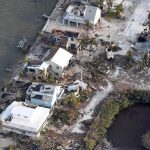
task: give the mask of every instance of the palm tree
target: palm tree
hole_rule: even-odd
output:
[[[82,50],[85,46],[90,45],[90,49],[92,46],[93,45],[97,45],[97,43],[94,37],[92,37],[90,38],[89,36],[85,36],[80,39],[78,39],[79,41],[79,49]]]
[[[133,51],[129,50],[126,55],[126,57],[129,62],[133,62],[134,60],[133,55],[134,55]]]
[[[141,72],[144,68],[144,66],[143,62],[140,61],[139,64],[139,69]]]
[[[113,1],[114,0],[96,0],[95,3],[96,5],[102,9],[103,9],[104,5],[105,1],[108,7],[108,11],[111,7],[112,9]]]
[[[123,4],[124,0],[122,2],[116,6],[115,11],[115,16],[120,16],[120,14],[124,11],[123,6]]]
[[[146,52],[144,52],[142,56],[142,61],[144,65],[148,65],[148,62],[149,58],[148,57],[148,53]]]
[[[97,43],[95,39],[97,38],[91,37],[93,38],[88,37],[89,38],[88,41],[89,45],[90,43],[90,47],[91,49],[93,45],[97,46]]]

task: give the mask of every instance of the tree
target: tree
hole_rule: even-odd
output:
[[[129,50],[126,55],[126,59],[130,62],[133,62],[134,61],[133,56],[134,53],[130,50]]]
[[[76,109],[80,104],[80,99],[78,98],[73,94],[71,94],[67,95],[64,99],[64,104],[67,104],[68,106],[68,107]]]
[[[148,57],[148,53],[146,52],[144,52],[142,56],[142,61],[144,65],[148,65],[148,62],[149,58]]]
[[[97,38],[94,37],[85,36],[80,39],[78,39],[79,41],[79,49],[81,50],[85,48],[83,47],[87,47],[85,46],[90,45],[90,48],[92,48],[92,44],[93,45],[97,46],[97,43],[95,39]]]
[[[89,21],[90,20],[85,20],[84,25],[85,30],[87,30],[88,31],[92,26]]]
[[[124,11],[122,2],[121,4],[117,5],[115,9],[115,15],[116,17],[120,16],[120,14]]]

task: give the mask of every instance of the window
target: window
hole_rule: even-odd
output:
[[[35,72],[35,70],[33,69],[29,69],[30,72]]]
[[[74,41],[74,38],[71,38],[71,41]]]
[[[59,69],[58,65],[56,68],[57,69]]]

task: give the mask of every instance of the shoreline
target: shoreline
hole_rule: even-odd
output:
[[[117,115],[124,110],[128,108],[133,107],[137,104],[150,104],[150,99],[147,99],[147,97],[150,97],[150,93],[149,90],[145,91],[147,90],[129,89],[128,90],[124,92],[118,93],[115,92],[115,98],[111,95],[107,97],[105,101],[101,104],[100,109],[94,121],[93,121],[89,130],[86,134],[84,138],[84,143],[85,141],[86,147],[90,150],[100,148],[104,149],[103,148],[107,147],[111,149],[113,145],[108,141],[107,136],[109,128],[111,127]],[[141,97],[142,100],[139,100],[138,97]],[[98,129],[96,130],[93,129]]]
[[[23,71],[21,70],[24,65],[24,60],[26,56],[28,56],[31,50],[31,49],[34,45],[39,37],[39,35],[37,35],[35,40],[33,44],[30,48],[28,52],[24,55],[22,59],[20,59],[17,63],[13,65],[11,69],[13,71],[7,73],[10,73],[10,80],[9,78],[7,79],[4,80],[4,84],[2,86],[1,90],[3,89],[9,84],[10,84],[15,80],[13,79],[17,76],[19,76],[19,74]],[[58,0],[58,1],[52,11],[50,15],[48,16],[53,17],[53,14],[54,16],[57,10],[57,6],[58,8],[59,3],[61,3],[61,0]],[[41,33],[48,20],[47,20],[44,25],[39,32]],[[3,92],[1,91],[1,95]],[[6,82],[5,80],[6,80],[8,81]]]
[[[88,121],[87,118],[90,119],[95,119],[93,122],[96,124],[95,122],[96,120],[94,114],[97,107],[101,105],[101,101],[105,103],[105,100],[107,100],[107,95],[109,99],[109,95],[110,97],[112,90],[112,86],[115,93],[116,94],[118,94],[119,88],[121,89],[125,83],[130,86],[126,89],[132,88],[131,83],[133,83],[135,88],[138,90],[137,84],[142,92],[142,86],[144,86],[148,84],[149,83],[142,84],[143,82],[142,81],[139,86],[139,79],[140,81],[141,79],[141,75],[139,74],[136,79],[132,76],[133,72],[133,70],[129,68],[125,69],[126,63],[121,61],[117,63],[117,60],[115,59],[114,63],[111,68],[104,68],[110,66],[109,62],[105,59],[100,62],[99,60],[104,56],[100,56],[95,58],[95,62],[94,64],[94,59],[91,64],[87,64],[87,66],[81,65],[79,62],[79,65],[77,69],[81,69],[82,70],[76,73],[82,73],[80,72],[84,70],[82,69],[87,69],[84,73],[84,81],[89,84],[90,83],[89,87],[94,89],[94,90],[98,92],[98,93],[95,97],[93,96],[89,98],[89,101],[85,102],[85,105],[81,104],[81,107],[75,111],[78,113],[78,111],[82,110],[82,116],[77,115],[76,122],[73,122],[73,126],[68,127],[60,126],[60,127],[64,128],[63,132],[61,128],[62,134],[58,134],[60,135],[62,144],[63,144],[63,136],[66,138],[69,134],[71,137],[68,141],[71,139],[77,144],[81,142],[85,143],[82,138],[79,142],[76,138],[80,136],[77,131],[79,131],[79,133],[83,133],[84,131],[84,126],[85,128],[85,133],[87,136],[90,131],[90,130],[86,130],[86,124],[85,126],[83,122]],[[38,35],[34,43],[30,49],[28,53],[27,53],[23,60],[20,60],[15,67],[12,73],[12,76],[9,82],[10,83],[6,83],[6,87],[7,89],[7,84],[9,84],[13,87],[9,88],[16,88],[17,92],[19,91],[18,85],[13,85],[15,80],[13,79],[16,77],[20,77],[19,81],[23,82],[24,84],[34,82],[34,80],[30,79],[22,78],[21,76],[23,68],[25,65],[24,59],[26,58],[26,56],[31,56],[37,53],[37,55],[39,50],[35,48],[42,46],[39,43],[40,39],[40,35]],[[59,11],[59,6],[61,6],[65,8],[65,6],[62,6],[62,0],[59,0],[53,10],[49,17],[51,18],[46,21],[46,22],[40,33],[42,32],[47,22],[51,22],[55,18],[55,22],[57,22],[60,26],[61,24],[56,16],[58,15]],[[8,103],[13,101],[16,99],[19,101],[25,100],[19,95],[21,97],[20,100],[17,96],[18,93],[15,93],[14,96],[9,100],[8,98]],[[125,103],[122,104],[118,103],[118,105],[117,110],[121,108],[123,107],[127,107],[128,103],[127,104],[125,100]],[[55,131],[55,130],[51,129],[51,127],[55,124],[53,124],[45,129],[49,130],[45,133],[46,137],[48,134],[46,133],[51,133],[51,131]],[[104,80],[107,80],[109,84],[109,88],[105,88],[103,85]],[[75,131],[74,133],[71,133],[71,127],[74,127]],[[129,80],[130,79],[134,78],[135,79],[131,82],[125,77],[130,77]],[[114,104],[112,109],[116,108],[117,101],[116,103],[112,103]],[[94,144],[98,142],[96,142],[90,139],[91,144]],[[66,137],[63,133],[64,131],[68,131],[68,135],[66,133]],[[97,84],[92,80],[93,76],[98,84]],[[122,66],[118,70],[117,66],[121,66],[120,65],[122,62]],[[125,60],[127,56],[122,56],[123,60]],[[114,110],[116,111],[112,114],[114,115],[118,113],[118,111]],[[59,127],[53,126],[56,128],[56,134],[57,132],[57,128],[59,131]],[[93,124],[91,124],[90,126],[89,124],[90,129],[92,128]],[[94,127],[92,131],[97,129],[99,129]],[[107,115],[106,120],[110,118]],[[104,35],[108,35],[105,32],[104,30]],[[66,26],[62,26],[62,28],[68,27]],[[77,28],[76,30],[80,31],[81,30]],[[99,110],[98,114],[102,113]],[[96,29],[100,32],[102,30]],[[123,76],[124,72],[126,76]],[[7,101],[3,103],[6,103],[7,106]],[[92,132],[89,137],[93,134]],[[114,70],[115,68],[113,68],[115,66],[116,70]],[[96,119],[97,118],[98,115],[96,115]],[[91,73],[90,70],[90,66],[91,68]],[[82,128],[82,124],[83,126],[83,131]],[[134,63],[131,65],[135,65]],[[101,68],[98,66],[102,66]],[[85,75],[87,72],[87,76]],[[98,103],[97,99],[99,99]],[[82,106],[84,106],[84,108],[82,108]],[[74,78],[77,79],[78,77]],[[129,73],[131,73],[131,77],[130,74]],[[94,76],[93,74],[94,71]],[[24,90],[25,92],[25,87]],[[88,125],[87,128],[88,129]]]

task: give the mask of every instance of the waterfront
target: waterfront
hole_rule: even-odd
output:
[[[1,89],[3,85],[7,80],[7,79],[11,77],[12,72],[9,73],[4,70],[9,66],[9,67],[13,67],[18,61],[22,59],[24,55],[16,48],[16,44],[17,45],[19,40],[24,36],[33,44],[37,36],[37,32],[41,30],[45,23],[46,22],[42,20],[42,15],[45,14],[50,14],[55,6],[57,2],[57,0],[11,0],[4,1],[6,0],[1,0],[0,3],[0,76],[0,87]]]
[[[144,149],[141,145],[141,136],[147,132],[149,130],[150,126],[149,113],[150,115],[150,105],[143,105],[139,104],[137,105],[122,111],[116,118],[116,119],[109,130],[108,131],[108,140],[111,141],[112,145],[115,147],[126,148],[140,150],[144,150]]]

